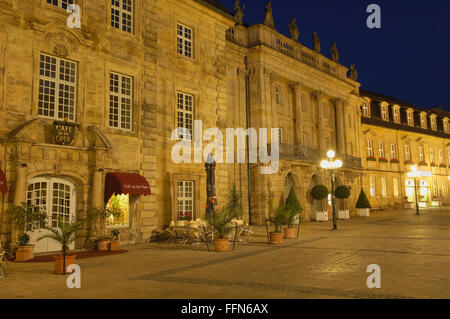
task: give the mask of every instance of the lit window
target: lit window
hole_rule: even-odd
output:
[[[106,206],[106,208],[113,210],[115,213],[106,220],[106,225],[109,227],[118,227],[129,226],[130,206],[130,199],[129,194],[117,194],[119,195],[114,194],[109,200]]]
[[[381,111],[382,119],[386,121],[388,120],[387,107],[384,105],[381,106]]]
[[[430,121],[432,130],[436,130],[436,119],[434,116],[430,118]]]
[[[362,115],[366,117],[369,117],[369,107],[367,102],[363,102],[365,103],[362,106]]]
[[[442,180],[442,194],[443,196],[447,196],[448,192],[447,191],[447,182],[444,180]]]
[[[109,127],[119,128],[127,130],[131,130],[132,112],[132,99],[133,81],[131,77],[130,77],[115,73],[110,73],[110,96],[109,119]]]
[[[178,204],[177,216],[177,220],[195,220],[196,218],[194,208],[194,181],[178,181],[178,194],[177,198]]]
[[[438,190],[438,186],[437,181],[436,179],[433,179],[433,184],[432,182],[433,188],[433,192],[434,196],[439,196]]]
[[[443,150],[439,150],[439,164],[444,164],[444,161]]]
[[[191,58],[193,58],[193,31],[191,28],[178,24],[177,27],[177,50],[178,54]]]
[[[399,123],[400,122],[399,109],[398,107],[394,107],[393,110],[393,118],[395,123]]]
[[[387,195],[387,181],[385,177],[382,177],[381,180],[381,189],[382,187],[381,191],[382,197],[386,197]]]
[[[399,197],[398,181],[398,179],[397,178],[393,178],[393,187],[394,197]]]
[[[425,129],[427,128],[426,121],[426,115],[422,113],[420,116],[421,124],[421,128]]]
[[[397,159],[397,148],[396,144],[391,144],[390,150],[391,152],[391,159]]]
[[[275,86],[275,96],[276,104],[281,104],[281,90],[279,86]]]
[[[424,149],[421,145],[419,148],[419,158],[420,162],[425,162],[424,151]]]
[[[411,111],[407,111],[407,119],[408,125],[413,125],[413,112]]]
[[[449,122],[448,124],[448,119],[444,119],[443,122],[443,124],[444,132],[448,132],[448,126]]]
[[[368,157],[373,157],[374,155],[373,148],[373,144],[372,140],[367,140],[367,153]]]
[[[66,119],[71,122],[75,121],[76,92],[77,78],[77,64],[74,62],[44,54],[40,54],[40,76],[39,85],[38,108],[38,114],[47,117],[62,120]]]
[[[177,96],[177,122],[178,128],[184,129],[184,132],[179,132],[179,139],[192,140],[193,130],[193,125],[194,103],[194,96],[187,94],[179,92]]]
[[[385,158],[385,151],[384,142],[379,142],[379,157],[381,158]]]
[[[375,197],[376,195],[376,178],[374,176],[370,176],[369,178],[370,186],[370,195],[371,197]]]
[[[111,26],[113,27],[129,33],[133,33],[133,0],[112,0],[111,13]]]
[[[67,10],[67,9],[70,4],[74,4],[74,0],[47,0],[47,3],[51,4],[60,8]]]
[[[435,163],[434,150],[433,148],[430,148],[430,162],[434,164]]]

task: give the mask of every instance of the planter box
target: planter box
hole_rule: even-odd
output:
[[[295,233],[296,235],[296,230],[297,228],[295,227],[291,227],[293,228],[284,228],[284,239],[296,239]]]
[[[338,216],[337,216],[339,220],[348,220],[350,219],[350,215],[349,210],[339,210],[338,212]]]
[[[110,250],[113,251],[119,251],[120,249],[120,241],[113,241],[115,240],[111,241]]]
[[[65,258],[65,265],[66,271],[64,271],[64,257],[61,255],[53,256],[54,260],[54,274],[62,274],[67,272],[67,267],[72,264],[75,264],[76,255],[74,254],[70,255],[66,255]]]
[[[106,239],[102,240],[98,240],[98,251],[108,251],[110,250],[110,246],[111,240],[109,239]]]
[[[316,221],[319,222],[324,222],[328,221],[328,212],[326,211],[322,212],[316,212]]]
[[[283,241],[283,233],[278,233],[272,232],[268,235],[270,235],[270,244],[273,245],[281,245]]]
[[[26,261],[30,260],[34,258],[34,245],[29,245],[25,246],[19,246],[16,251],[16,256],[15,261],[20,262]]]
[[[358,213],[360,217],[369,217],[370,215],[370,209],[358,209]]]

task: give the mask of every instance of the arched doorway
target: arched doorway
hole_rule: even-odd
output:
[[[38,206],[47,213],[47,226],[54,228],[58,227],[58,218],[60,218],[65,222],[75,222],[76,218],[76,192],[74,183],[67,179],[48,177],[37,177],[29,180],[27,188],[26,201],[28,205]],[[29,244],[36,245],[34,249],[35,253],[48,252],[57,251],[61,249],[58,243],[52,239],[38,239],[50,232],[42,228],[43,226],[36,223],[26,225],[26,230],[31,239]],[[74,243],[69,245],[69,249],[74,249]]]
[[[313,187],[320,184],[320,180],[318,176],[317,175],[313,175],[310,180],[309,190],[310,202],[311,211],[310,214],[311,219],[316,219],[316,212],[324,210],[322,208],[322,201],[315,200],[312,195],[310,191],[314,188]]]
[[[284,186],[283,199],[285,200],[288,198],[291,188],[293,188],[295,192],[296,186],[296,184],[293,175],[290,173],[288,173],[285,178]]]

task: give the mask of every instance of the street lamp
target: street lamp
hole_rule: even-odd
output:
[[[415,195],[416,199],[416,215],[420,215],[419,208],[418,196],[417,187],[417,178],[419,178],[423,176],[423,175],[422,171],[418,171],[416,166],[414,166],[410,169],[412,170],[408,175],[409,178],[414,178]]]
[[[335,209],[334,190],[334,170],[341,168],[343,164],[341,160],[335,159],[335,155],[336,155],[335,151],[331,150],[330,149],[327,153],[328,160],[324,160],[321,162],[321,166],[323,169],[327,169],[330,171],[331,179],[331,190],[333,214],[333,231],[338,229],[337,228],[336,215]]]

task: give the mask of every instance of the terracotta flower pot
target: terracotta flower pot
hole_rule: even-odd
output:
[[[98,251],[108,251],[110,250],[110,246],[111,240],[109,239],[101,239],[103,240],[98,240]]]
[[[271,232],[270,235],[270,244],[275,245],[281,245],[283,241],[283,233],[279,233]]]
[[[294,239],[296,238],[295,234],[296,228],[294,227],[290,227],[292,228],[284,228],[284,239]]]
[[[21,262],[30,260],[34,258],[34,245],[29,245],[25,246],[19,246],[16,251],[16,256],[15,261],[17,261]]]
[[[55,255],[57,256],[53,256],[54,260],[54,273],[57,274],[63,274],[63,270],[64,266],[63,265],[64,257],[61,255]],[[70,255],[66,255],[65,259],[65,263],[66,271],[67,273],[67,267],[72,264],[75,264],[76,255],[74,254]]]
[[[113,241],[115,240],[111,241],[110,250],[113,251],[119,251],[120,249],[120,241]]]
[[[225,239],[214,238],[215,248],[216,252],[226,252],[230,251],[229,239],[225,238]]]

